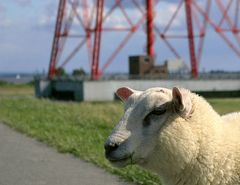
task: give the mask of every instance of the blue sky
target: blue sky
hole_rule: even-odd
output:
[[[48,68],[54,29],[55,19],[57,8],[58,0],[0,0],[0,72],[36,72],[40,73],[44,71],[47,72]],[[206,39],[204,51],[201,63],[200,64],[200,70],[227,70],[240,71],[240,61],[236,54],[226,46],[224,42],[213,31],[209,31]],[[132,38],[128,44],[116,58],[106,72],[127,72],[128,68],[128,64],[127,60],[129,55],[143,54],[145,42],[145,35],[143,31],[140,31]],[[124,36],[122,33],[117,35],[112,33],[110,34],[104,34],[103,37],[104,44],[102,48],[102,53],[101,60],[105,60],[120,38]],[[87,71],[89,71],[89,66],[87,59],[86,50],[84,50],[80,53],[65,67],[70,71],[74,68],[83,68]],[[160,26],[166,22],[167,18],[162,16],[168,14],[174,7],[173,1],[165,1],[160,7],[156,7],[157,9],[162,11],[164,13],[155,16],[159,20],[158,25]],[[156,36],[155,37],[158,41],[155,46],[157,55],[157,62],[158,64],[162,63],[164,59],[173,57],[167,49],[163,47]],[[177,41],[176,44],[187,64],[189,65],[188,53],[186,49],[187,45]],[[111,21],[110,19],[107,24],[111,25],[117,22],[119,26],[125,22],[119,18],[119,14],[116,12]],[[181,26],[178,26],[184,17],[184,15],[179,15],[178,22],[175,23],[176,30],[181,30]],[[128,9],[129,14],[137,17],[137,11],[130,6]],[[70,42],[69,45],[74,45],[74,42]],[[213,12],[213,14],[217,14],[219,12]],[[143,30],[142,26],[139,30]]]

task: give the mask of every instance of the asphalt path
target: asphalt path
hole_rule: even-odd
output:
[[[130,185],[117,177],[108,173],[104,170],[90,163],[85,162],[68,154],[61,154],[52,148],[50,148],[44,144],[17,132],[5,125],[0,123],[0,185]]]

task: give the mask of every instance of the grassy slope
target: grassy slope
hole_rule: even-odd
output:
[[[226,98],[222,99],[210,99],[208,100],[210,104],[214,107],[217,112],[221,114],[224,114],[235,111],[240,111],[240,99],[238,98]]]
[[[71,153],[85,160],[90,161],[110,171],[138,184],[145,184],[147,185],[160,184],[160,181],[158,177],[137,167],[133,166],[123,169],[116,169],[110,166],[108,162],[104,158],[103,144],[114,125],[118,120],[122,111],[122,104],[117,102],[99,103],[85,103],[61,102],[35,99],[32,95],[33,93],[30,87],[7,87],[1,88],[0,86],[0,119],[12,127],[52,146],[56,148],[61,152],[66,152]],[[240,110],[240,99],[211,99],[210,102],[221,114],[237,110]]]
[[[159,178],[135,166],[131,166],[125,169],[117,169],[112,167],[104,158],[103,144],[108,135],[111,131],[115,123],[117,122],[122,111],[122,106],[120,102],[97,103],[84,103],[64,102],[44,100],[40,100],[33,97],[30,89],[26,87],[26,95],[23,95],[24,88],[22,86],[20,92],[14,87],[4,87],[4,91],[0,86],[0,120],[21,132],[25,133],[56,148],[61,152],[66,152],[71,153],[87,161],[90,161],[112,172],[121,176],[126,180],[135,182],[138,184],[146,184],[151,185],[160,183]]]

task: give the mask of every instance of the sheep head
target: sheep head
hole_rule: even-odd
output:
[[[124,112],[119,122],[113,130],[105,143],[105,154],[107,159],[114,165],[118,167],[123,167],[129,164],[140,164],[145,162],[145,161],[155,148],[160,133],[165,124],[169,124],[169,117],[173,116],[173,115],[185,118],[190,114],[192,105],[190,98],[186,96],[185,91],[175,87],[173,89],[159,88],[152,88],[145,91],[138,91],[125,87],[123,87],[117,90],[116,94],[125,104]]]

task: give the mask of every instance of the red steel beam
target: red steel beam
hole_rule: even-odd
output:
[[[86,42],[86,38],[82,40],[77,46],[70,54],[63,62],[60,67],[61,68],[62,68],[73,58],[82,47],[85,43]]]
[[[83,11],[84,23],[85,26],[84,27],[86,35],[85,38],[86,36],[86,43],[88,52],[88,56],[89,66],[91,66],[92,61],[91,61],[93,56],[92,55],[92,48],[91,31],[91,23],[93,16],[94,12],[93,10],[89,12],[89,10],[88,1],[86,0],[82,0]],[[89,14],[90,12],[90,16]]]
[[[192,18],[192,7],[191,9],[192,0],[185,0],[185,5],[186,19],[188,35],[188,42],[189,50],[191,65],[191,74],[193,78],[197,78],[198,76],[198,67],[196,55],[195,48],[194,38],[194,34]]]
[[[154,29],[155,27],[155,31],[161,40],[163,40],[166,45],[175,56],[175,57],[180,58],[180,56],[177,52],[173,46],[172,48],[172,46],[169,42],[169,40],[168,42],[166,38],[168,37],[166,35],[160,32],[159,28],[155,26]],[[183,37],[181,36],[180,36],[181,38]]]
[[[154,1],[152,0],[146,0],[146,15],[147,31],[147,54],[153,58],[154,56],[154,21],[153,23],[154,19],[154,11],[153,7],[154,5]]]
[[[206,29],[207,25],[213,28],[236,53],[240,56],[240,51],[238,47],[234,45],[231,41],[225,34],[225,32],[232,32],[239,43],[239,30],[238,26],[240,1],[236,0],[236,6],[233,20],[231,20],[230,13],[234,0],[229,0],[227,5],[223,0],[216,0],[217,7],[222,15],[219,25],[214,19],[210,17],[210,2],[213,0],[206,0],[207,4],[205,11],[194,0],[180,0],[170,19],[161,31],[157,27],[153,22],[154,16],[154,6],[161,1],[159,0],[145,0],[145,7],[140,5],[140,1],[136,0],[131,1],[135,8],[141,12],[142,18],[139,22],[135,23],[124,7],[122,0],[114,0],[115,4],[103,15],[104,4],[104,0],[96,0],[90,11],[87,0],[59,0],[58,12],[53,42],[48,74],[50,78],[54,77],[58,65],[61,67],[62,67],[71,60],[74,55],[85,45],[86,45],[88,52],[88,56],[91,68],[91,76],[92,80],[97,80],[113,61],[116,56],[124,47],[139,27],[146,22],[147,38],[147,54],[154,57],[154,30],[160,39],[171,51],[178,59],[180,57],[170,39],[188,39],[188,49],[190,56],[192,77],[198,77],[198,68],[203,48],[204,38],[207,31]],[[104,66],[99,70],[102,31],[107,32],[127,32],[126,36],[107,59],[105,64],[100,66]],[[82,37],[82,41],[63,62],[62,66],[58,64],[61,56],[65,40],[71,37]],[[177,33],[171,32],[173,27],[173,23],[177,18],[183,3],[185,4],[186,23],[187,29],[187,34]],[[111,18],[112,14],[117,8],[119,8],[128,24],[123,27],[103,27],[103,23],[107,22],[107,18]],[[79,21],[80,25],[85,32],[85,34],[69,34],[70,28],[74,17]],[[68,11],[67,3],[69,3],[71,10],[70,16],[64,14]],[[225,20],[228,27],[224,29],[222,25]],[[82,14],[78,10],[78,5],[81,5]],[[199,36],[199,42],[194,40]],[[92,27],[93,21],[95,25]]]
[[[201,7],[197,5],[194,1],[192,1],[193,5],[206,20],[209,24],[210,25],[214,28],[215,32],[219,34],[228,46],[240,57],[240,52],[239,48],[235,46],[227,36],[223,33],[222,29],[219,28],[217,24],[215,24],[215,22],[211,19],[210,18]]]
[[[223,16],[219,26],[220,29],[222,29],[221,26],[222,22],[226,19],[227,22],[231,31],[234,35],[239,45],[240,43],[240,38],[237,33],[234,33],[234,28],[235,30],[234,24],[228,14],[229,10],[229,9],[231,6],[233,1],[231,0],[229,0],[228,4],[225,10],[223,3],[219,0],[217,2],[219,6],[221,11],[222,11]]]
[[[206,34],[207,24],[208,26],[207,22],[208,23],[206,19],[204,18],[202,27],[200,29],[200,40],[198,45],[198,49],[197,56],[198,66],[199,66],[201,59],[202,56],[204,43]],[[211,4],[211,0],[208,0],[206,6],[206,15],[208,16],[210,12]],[[197,12],[196,10],[195,13]]]
[[[142,18],[138,20],[138,22],[134,25],[133,25],[131,29],[116,49],[108,59],[106,63],[104,65],[101,71],[100,70],[100,75],[102,75],[102,74],[113,61],[114,59],[117,55],[123,48],[127,43],[133,35],[139,28],[142,23],[144,22],[145,18],[145,16],[142,17]]]
[[[181,8],[184,1],[185,0],[181,0],[177,7],[177,8],[173,14],[170,20],[167,24],[163,32],[163,34],[166,34],[167,30],[168,31],[176,17],[180,9]]]
[[[97,10],[96,21],[95,34],[93,50],[93,54],[91,70],[91,79],[94,80],[98,80],[99,76],[99,66],[100,52],[101,38],[102,28],[103,14],[104,4],[104,0],[98,0],[97,3]]]
[[[74,15],[74,11],[72,9],[68,17],[66,16],[68,15],[65,15],[66,18],[64,22],[64,25],[62,25],[63,29],[62,33],[60,33],[59,38],[60,36],[60,40],[58,46],[58,50],[57,59],[56,66],[57,65],[58,62],[61,57],[62,53],[62,52],[64,49],[65,44],[68,37],[70,37],[72,36],[69,36],[69,32],[73,22]],[[63,13],[65,14],[67,13]],[[55,69],[56,67],[55,65]]]
[[[219,1],[216,1],[216,2],[218,5],[222,13],[222,17],[218,25],[218,27],[222,27],[223,22],[226,20],[231,27],[232,22],[231,24],[231,20],[228,15],[229,8],[230,8],[233,1],[231,0],[229,0],[228,4],[226,8],[227,9],[225,9],[223,4]]]
[[[239,15],[240,1],[236,1],[235,10],[234,24],[234,29],[237,31],[239,19]]]
[[[133,26],[133,24],[130,18],[124,8],[120,2],[118,5],[123,14],[127,21],[129,25]]]
[[[49,68],[48,75],[49,78],[53,78],[55,76],[56,72],[56,68],[59,51],[60,47],[59,49],[61,30],[63,21],[65,6],[66,8],[66,0],[61,0],[59,1],[58,12],[57,19],[55,27],[55,32],[53,40],[52,50],[51,55]]]

